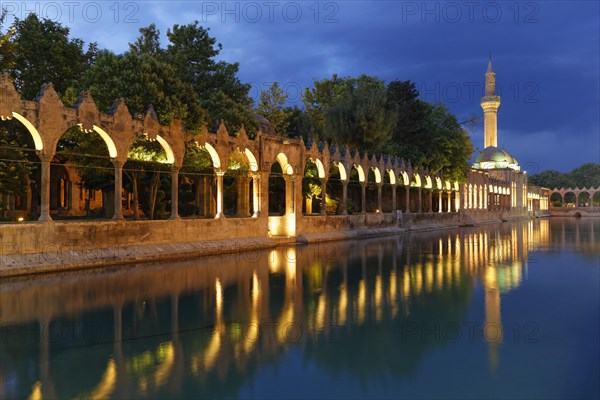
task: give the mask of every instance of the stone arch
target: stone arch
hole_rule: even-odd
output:
[[[550,199],[550,204],[555,207],[562,207],[563,203],[563,196],[561,192],[557,191],[553,191],[550,196],[549,201]]]
[[[303,199],[302,206],[302,212],[308,215],[313,214],[317,214],[321,212],[322,196],[325,195],[322,191],[321,179],[325,177],[325,173],[322,162],[317,158],[308,157],[305,164],[302,179],[302,195]]]
[[[251,216],[251,212],[250,208],[251,200],[250,180],[249,173],[251,168],[250,161],[245,153],[237,149],[230,153],[227,162],[227,166],[223,178],[223,212],[226,217],[231,217],[246,218]]]
[[[392,185],[396,185],[397,183],[396,175],[394,171],[391,169],[387,169],[389,170],[386,170],[388,176],[389,182]]]
[[[53,149],[47,148],[47,152],[54,155],[50,170],[50,213],[56,216],[105,218],[113,218],[115,202],[119,200],[123,193],[115,193],[114,187],[115,175],[115,168],[109,159],[116,160],[117,152],[114,142],[106,132],[95,125],[87,130],[80,122],[67,127],[57,138]],[[85,173],[89,171],[88,165],[98,173],[92,179],[97,182],[103,180],[106,184],[101,187],[91,185],[84,185],[88,178]],[[57,167],[61,164],[68,173],[69,178],[65,181],[61,176],[61,169]],[[56,196],[69,196],[65,206]],[[64,185],[66,190],[57,190],[56,185]],[[78,162],[85,168],[77,169]],[[80,145],[88,146],[81,151]],[[59,151],[62,145],[65,152]]]
[[[213,218],[216,213],[216,201],[217,185],[215,173],[214,160],[208,149],[197,142],[193,140],[186,143],[184,154],[184,161],[179,174],[179,212],[182,217],[187,217],[196,216],[200,218]],[[220,168],[220,160],[217,160],[219,166]]]
[[[377,167],[372,167],[368,169],[368,173],[366,181],[365,194],[364,198],[365,202],[364,210],[368,213],[372,213],[382,211],[379,209],[378,198],[378,193],[380,186],[381,180],[381,176]]]
[[[255,172],[259,171],[258,170],[258,163],[256,158],[252,152],[252,151],[247,148],[244,149],[244,154],[245,154],[247,158],[249,163],[250,171]]]
[[[206,149],[211,157],[211,159],[213,163],[213,167],[216,169],[220,169],[221,167],[221,162],[220,157],[218,153],[214,147],[210,144],[209,143],[205,143],[203,147]]]
[[[289,164],[288,157],[282,152],[281,152],[276,156],[276,160],[279,164],[281,168],[282,173],[286,175],[291,175],[295,172],[294,171],[293,167]]]
[[[361,165],[357,164],[354,164],[354,168],[358,173],[358,179],[361,183],[366,181],[366,177],[364,171],[364,170]]]
[[[578,193],[577,194],[577,201],[576,206],[579,207],[589,207],[591,204],[591,200],[590,202],[591,197],[590,193],[587,191],[582,190]]]
[[[13,117],[25,126],[25,127],[31,135],[33,139],[36,151],[40,151],[44,150],[44,145],[43,140],[40,134],[33,124],[26,118],[20,114],[13,111],[12,113],[12,117],[9,117],[9,119]],[[2,116],[2,120],[6,119]]]

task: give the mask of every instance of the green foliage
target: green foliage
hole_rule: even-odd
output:
[[[395,111],[386,105],[386,88],[384,82],[377,78],[365,75],[355,78],[340,78],[333,74],[333,78],[314,82],[314,88],[306,89],[303,100],[306,110],[312,121],[308,134],[319,138],[368,151],[381,150],[384,144],[391,138],[391,134],[396,122]]]
[[[285,104],[288,96],[280,86],[278,82],[273,82],[267,90],[261,92],[258,108],[258,113],[268,119],[274,127],[277,134],[282,136],[286,135],[290,122],[290,118],[293,111],[285,107]]]
[[[40,19],[34,14],[29,14],[24,20],[16,19],[13,25],[14,33],[9,39],[10,47],[6,49],[4,42],[1,49],[2,58],[1,65],[3,71],[8,71],[13,78],[17,88],[25,99],[34,99],[43,83],[52,82],[57,92],[62,95],[69,87],[77,84],[86,70],[95,58],[97,46],[93,43],[88,46],[88,50],[84,52],[84,42],[80,39],[69,39],[69,28],[65,27],[58,23],[48,19]]]
[[[304,177],[302,181],[302,193],[304,198],[313,198],[320,197],[322,192],[321,181],[318,176],[318,170],[316,164],[309,160],[306,165]]]
[[[104,141],[94,132],[85,132],[76,126],[66,131],[57,145],[57,157],[63,162],[69,162],[76,169],[79,176],[84,187],[88,189],[105,191],[114,189],[114,166],[110,160],[108,150]]]
[[[555,170],[545,170],[529,177],[529,182],[536,185],[552,189],[555,188],[581,188],[600,187],[600,164],[594,163],[587,163],[578,167],[567,173],[562,173]]]
[[[27,155],[22,146],[22,141],[17,137],[11,135],[6,126],[0,127],[0,185],[3,194],[14,196],[25,195],[28,187],[29,177],[33,170],[33,166],[31,162],[27,160]]]

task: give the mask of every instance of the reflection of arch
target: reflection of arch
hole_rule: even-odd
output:
[[[103,139],[107,146],[108,147],[109,155],[113,159],[117,157],[117,150],[115,145],[111,137],[103,130],[97,126],[93,124],[93,130],[99,134],[102,139]],[[81,123],[80,126],[82,126]]]
[[[157,133],[156,138],[159,143],[160,143],[164,150],[167,158],[166,163],[169,164],[173,164],[175,160],[174,158],[174,154],[170,146],[165,139],[164,139],[159,135]]]
[[[246,156],[249,162],[250,169],[253,173],[254,172],[258,171],[258,164],[256,158],[252,152],[247,148],[245,148],[244,153]]]
[[[276,158],[276,159],[279,163],[281,167],[283,174],[290,175],[294,174],[293,173],[293,169],[291,165],[289,164],[287,156],[283,153],[279,153]]]
[[[359,176],[359,182],[365,182],[365,176],[364,171],[361,165],[354,165],[354,167],[357,171]]]
[[[40,135],[36,128],[31,123],[31,122],[21,115],[15,112],[12,112],[12,116],[23,124],[30,133],[34,141],[35,149],[39,151],[43,150],[43,143]]]
[[[375,179],[375,183],[380,184],[382,181],[381,173],[378,167],[372,167],[373,173],[374,171]]]

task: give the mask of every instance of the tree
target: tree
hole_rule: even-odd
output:
[[[14,35],[11,39],[12,49],[10,58],[3,62],[3,67],[12,77],[17,88],[25,99],[33,99],[37,94],[42,84],[52,82],[56,90],[60,95],[64,94],[69,87],[77,84],[94,59],[97,47],[94,43],[89,46],[87,52],[84,51],[84,42],[80,39],[69,39],[69,29],[56,22],[46,19],[41,20],[34,14],[30,14],[23,20],[16,19],[13,25]],[[2,53],[6,52],[3,45]]]
[[[285,107],[285,104],[288,96],[280,86],[278,82],[273,82],[267,90],[261,92],[258,108],[258,113],[270,121],[278,135],[285,136],[287,132],[290,122],[291,113],[290,109]]]
[[[581,188],[600,187],[600,164],[594,163],[587,163],[578,167],[567,173],[562,173],[555,170],[545,170],[529,177],[529,182],[536,185],[552,189],[555,188]]]
[[[313,120],[312,134],[320,138],[340,144],[371,151],[381,150],[390,137],[396,122],[395,111],[386,105],[386,88],[384,82],[377,78],[365,75],[355,78],[339,78],[334,74],[331,79],[315,81],[313,89],[306,89],[303,101],[307,112]]]
[[[166,51],[166,57],[175,70],[180,79],[191,84],[196,94],[201,101],[202,107],[208,111],[210,122],[224,120],[231,132],[236,132],[243,126],[250,135],[255,134],[258,126],[252,108],[253,102],[249,94],[251,86],[243,83],[236,76],[240,64],[214,60],[220,53],[222,45],[217,43],[215,38],[209,36],[209,30],[199,25],[197,20],[192,23],[185,25],[175,25],[166,32],[169,42]]]

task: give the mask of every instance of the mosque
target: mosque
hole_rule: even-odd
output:
[[[468,179],[463,190],[465,210],[473,209],[502,210],[510,212],[547,212],[549,204],[548,189],[528,185],[527,172],[522,171],[518,161],[506,150],[498,146],[497,114],[501,102],[500,97],[496,95],[496,77],[492,65],[491,55],[485,76],[485,92],[480,104],[484,113],[484,148],[478,155],[474,163],[472,163]]]

